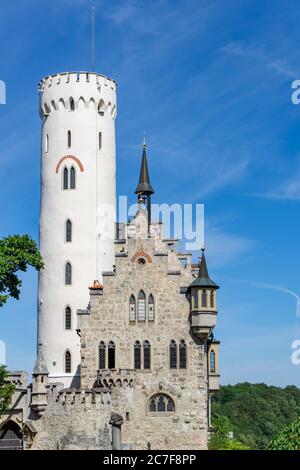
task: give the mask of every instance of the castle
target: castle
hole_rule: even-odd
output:
[[[154,192],[150,180],[144,143],[139,181],[136,190],[138,207],[134,218],[125,224],[116,223],[115,145],[116,83],[112,80],[96,73],[70,72],[47,77],[40,82],[40,113],[42,122],[40,248],[45,265],[39,276],[38,309],[38,342],[37,357],[30,385],[24,372],[13,372],[10,377],[16,388],[10,410],[0,418],[0,447],[40,449],[206,449],[210,428],[210,402],[212,394],[219,388],[219,343],[213,336],[217,313],[217,286],[209,277],[204,250],[199,265],[192,264],[191,254],[178,252],[176,239],[163,239],[162,223],[151,221],[151,197]]]

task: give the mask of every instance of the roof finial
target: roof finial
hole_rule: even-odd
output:
[[[143,146],[145,149],[146,145],[146,131],[144,130]]]

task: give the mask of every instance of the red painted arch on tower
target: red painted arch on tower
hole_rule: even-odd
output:
[[[63,161],[67,159],[71,159],[77,163],[79,167],[81,172],[85,171],[84,170],[84,168],[80,160],[76,157],[72,155],[67,155],[63,157],[59,160],[59,161],[56,167],[56,173],[58,173],[60,167]]]

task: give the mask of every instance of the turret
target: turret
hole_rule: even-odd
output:
[[[43,355],[42,350],[42,346],[43,345],[39,344],[37,357],[33,371],[33,378],[31,398],[31,407],[39,417],[43,414],[47,405],[47,391],[48,379],[49,373]]]
[[[138,204],[140,205],[145,204],[147,208],[148,216],[148,230],[151,223],[151,196],[154,192],[153,188],[150,182],[146,153],[146,144],[145,139],[143,145],[143,150],[139,182],[135,192],[138,196]]]
[[[216,323],[216,317],[217,313],[216,306],[216,291],[219,287],[214,281],[210,279],[208,272],[204,251],[203,249],[198,275],[193,281],[188,288],[188,292],[190,295],[191,321],[192,330],[196,336],[204,342],[210,335]]]

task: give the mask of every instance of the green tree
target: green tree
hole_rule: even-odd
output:
[[[12,384],[7,382],[7,379],[8,373],[6,369],[6,366],[0,365],[0,414],[8,408],[10,404],[13,393],[16,387]]]
[[[5,304],[9,297],[19,299],[20,289],[22,283],[17,274],[20,271],[26,271],[28,266],[31,266],[39,271],[43,266],[42,259],[37,247],[36,242],[27,235],[15,235],[6,237],[0,240],[0,307]]]
[[[250,448],[236,439],[231,439],[228,434],[233,431],[233,427],[228,417],[221,415],[217,415],[213,420],[213,426],[214,430],[209,442],[208,446],[209,450],[247,450]]]
[[[300,417],[294,422],[287,426],[280,432],[275,436],[269,445],[268,449],[273,450],[300,450]]]

